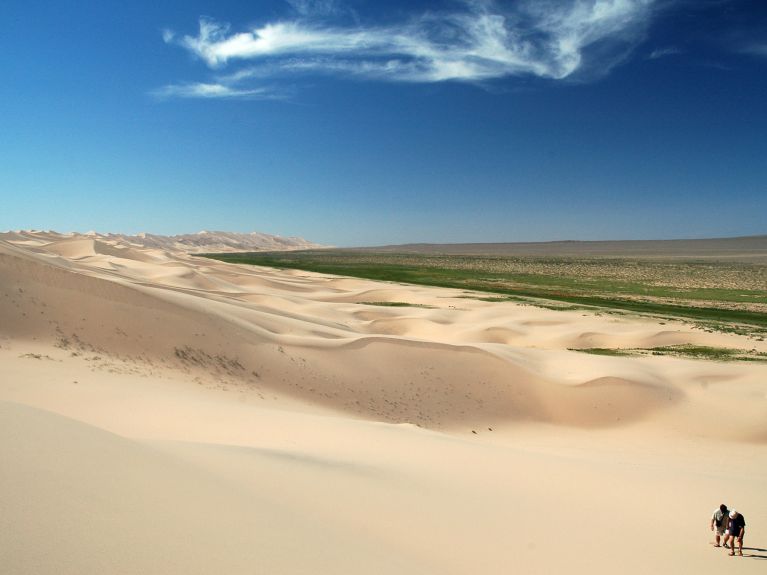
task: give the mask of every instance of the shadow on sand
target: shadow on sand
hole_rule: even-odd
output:
[[[744,557],[759,559],[767,559],[767,549],[761,548],[743,546]]]

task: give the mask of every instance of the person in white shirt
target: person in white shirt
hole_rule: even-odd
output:
[[[715,536],[714,547],[720,547],[720,538],[725,535],[729,523],[728,510],[727,506],[725,504],[721,504],[713,513],[710,522],[710,529],[715,532]]]

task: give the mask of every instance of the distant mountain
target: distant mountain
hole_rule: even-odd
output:
[[[285,237],[257,232],[245,233],[214,231],[202,231],[197,233],[171,236],[166,236],[146,233],[130,236],[115,234],[106,234],[107,238],[121,240],[144,247],[183,251],[193,253],[217,252],[268,251],[308,249],[326,247],[298,237]]]
[[[63,234],[51,231],[30,230],[26,231],[7,232],[0,234],[0,238],[9,241],[55,241],[72,240],[78,238],[98,240],[114,245],[133,245],[139,247],[191,253],[240,252],[249,251],[278,251],[308,249],[327,247],[296,237],[285,237],[257,232],[241,233],[214,231],[202,231],[198,233],[168,236],[146,233],[132,235],[105,233],[91,231],[84,233],[69,233]]]
[[[724,260],[762,263],[767,262],[767,235],[722,238],[659,240],[553,241],[545,242],[489,243],[436,244],[426,243],[350,248],[355,251],[386,253],[521,257],[529,256],[538,257],[580,257],[649,258],[653,259],[674,258],[712,260]]]

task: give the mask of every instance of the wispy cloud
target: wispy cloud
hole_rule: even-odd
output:
[[[216,84],[194,84],[190,86],[217,86],[213,89],[200,89],[200,97],[229,97],[237,92],[250,90],[241,86],[259,79],[314,73],[403,82],[434,82],[449,81],[478,82],[512,76],[532,76],[557,80],[597,71],[604,73],[621,61],[642,38],[651,18],[654,0],[533,0],[509,4],[484,0],[464,0],[455,11],[420,14],[396,26],[329,26],[326,16],[338,8],[334,1],[290,0],[299,17],[271,22],[246,30],[236,31],[229,25],[206,18],[200,19],[198,34],[179,35],[169,29],[163,32],[164,42],[182,47],[201,60],[212,70],[220,70],[228,66],[243,66],[234,72],[216,77]],[[195,90],[179,90],[178,95],[193,97]]]
[[[753,43],[744,47],[741,51],[745,53],[758,56],[767,57],[767,43]]]
[[[273,98],[276,94],[267,88],[238,89],[224,84],[214,83],[192,83],[188,84],[183,84],[167,85],[152,92],[152,95],[161,99],[170,98],[227,98],[231,99],[238,98]]]
[[[677,55],[684,53],[681,49],[673,46],[669,46],[671,47],[658,48],[652,51],[649,56],[649,59],[657,59],[669,56]]]
[[[343,12],[343,9],[337,0],[285,0],[297,12],[301,15],[306,16],[310,15],[315,16],[325,16]]]

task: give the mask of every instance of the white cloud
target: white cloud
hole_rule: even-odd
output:
[[[767,44],[752,44],[748,46],[743,50],[746,53],[759,56],[767,57]]]
[[[198,37],[185,36],[178,40],[179,44],[206,61],[209,66],[213,68],[226,64],[229,60],[238,59],[246,60],[279,55],[320,53],[329,54],[363,52],[386,41],[384,37],[373,31],[343,32],[336,30],[313,28],[297,22],[280,22],[266,25],[254,31],[227,35],[229,27],[206,19],[201,19]]]
[[[286,0],[286,2],[292,6],[295,11],[302,15],[328,15],[337,13],[343,11],[336,0]]]
[[[652,13],[653,0],[534,0],[509,4],[478,0],[465,0],[456,11],[421,15],[396,26],[328,26],[314,16],[320,11],[324,16],[337,7],[335,1],[291,0],[299,18],[275,21],[234,33],[229,25],[201,18],[198,35],[179,36],[169,31],[163,35],[166,42],[180,46],[202,60],[212,69],[247,63],[245,68],[217,78],[218,87],[235,91],[241,83],[255,78],[276,77],[310,72],[361,77],[392,81],[423,82],[455,81],[476,82],[511,76],[532,76],[555,79],[567,78],[582,72],[607,71],[641,40]]]
[[[584,65],[584,57],[589,48],[604,42],[612,45],[613,52],[598,64],[608,69],[618,60],[623,59],[625,46],[631,47],[642,38],[651,14],[652,0],[578,0],[570,3],[540,1],[534,4],[532,11],[538,21],[532,27],[544,33],[546,39],[543,43],[543,60],[550,72],[550,76],[561,79],[572,75]]]
[[[226,85],[214,83],[193,83],[187,84],[167,85],[151,93],[158,98],[169,98],[173,97],[188,98],[255,98],[260,97],[264,98],[273,97],[274,95],[271,91],[265,88],[243,89],[237,89]]]
[[[672,47],[659,48],[652,51],[649,56],[650,59],[658,59],[667,56],[682,54],[682,50],[676,47],[670,46]]]

